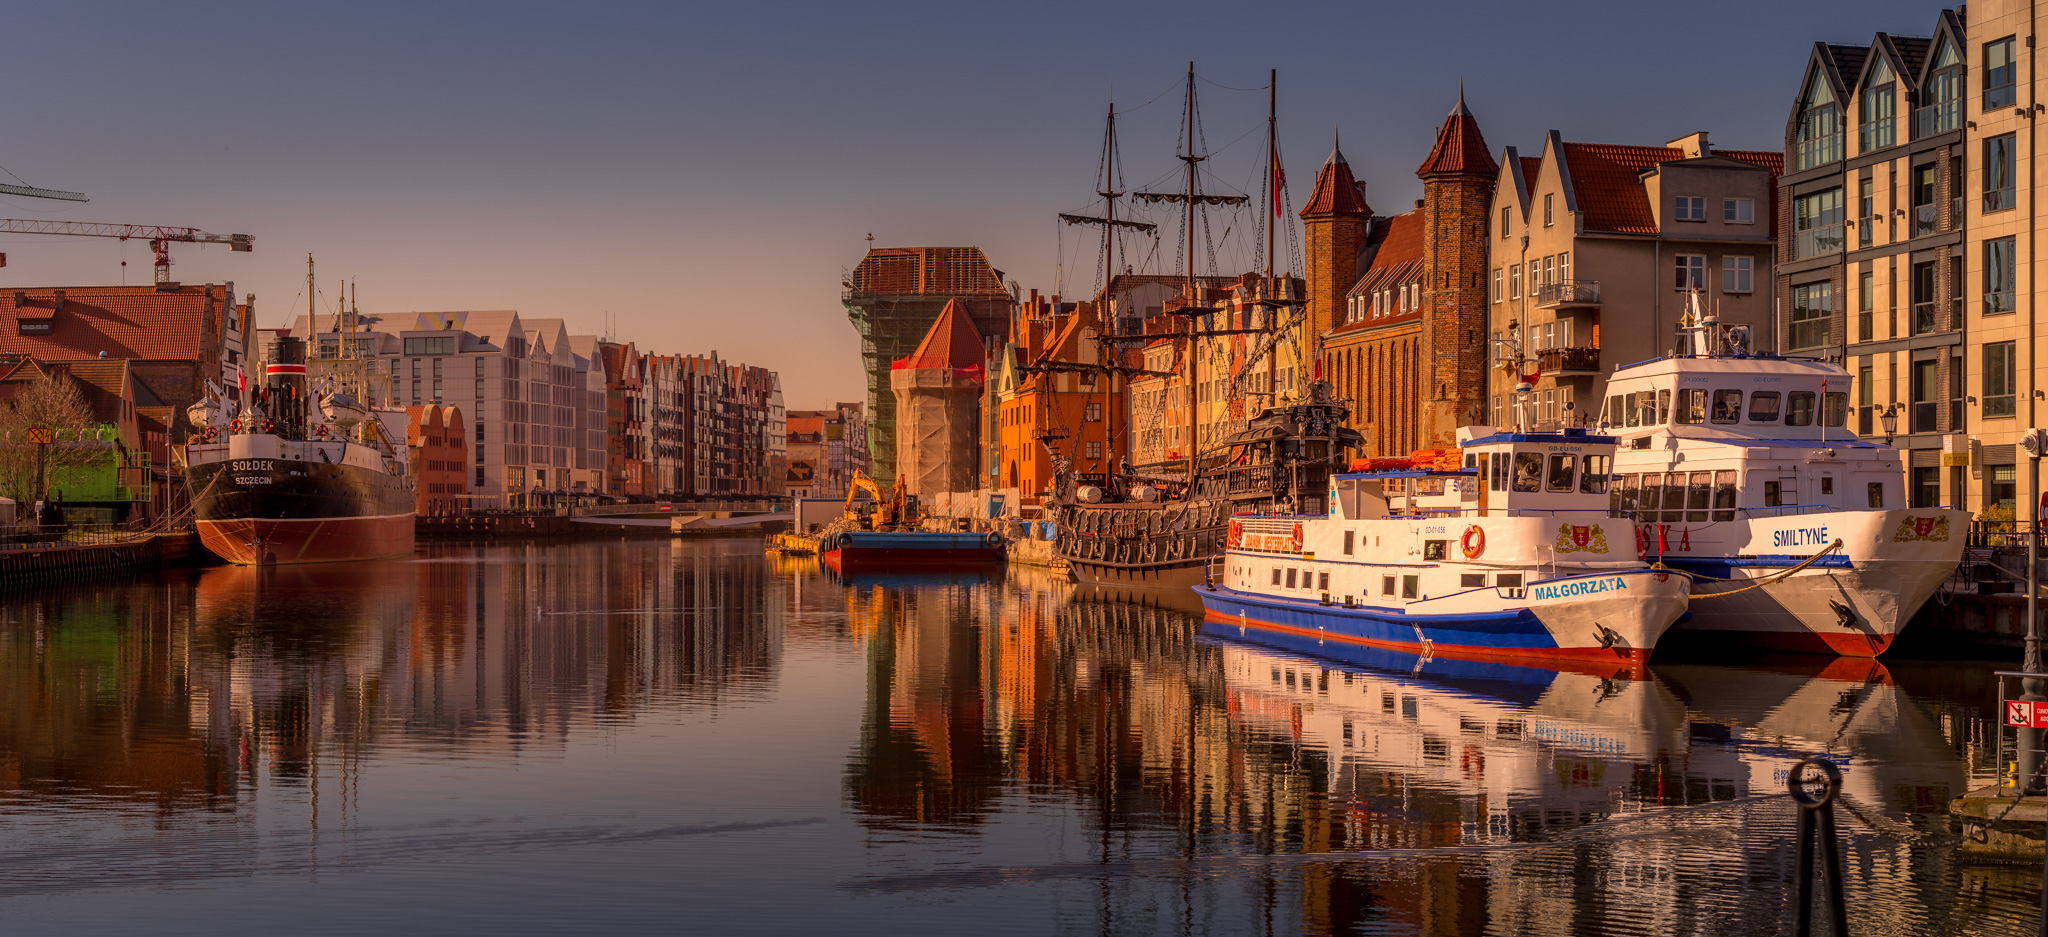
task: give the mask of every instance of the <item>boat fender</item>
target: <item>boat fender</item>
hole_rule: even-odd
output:
[[[1470,525],[1461,537],[1460,542],[1463,555],[1468,559],[1475,559],[1485,551],[1485,536],[1482,528],[1478,525]]]
[[[1003,542],[1000,534],[992,532],[985,536],[989,547],[994,548],[1001,547]]]
[[[837,538],[838,546],[843,549],[851,545],[853,538],[849,532],[841,532]]]

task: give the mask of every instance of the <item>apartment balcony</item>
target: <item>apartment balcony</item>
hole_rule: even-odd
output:
[[[1793,146],[1793,171],[1801,171],[1841,160],[1843,156],[1844,141],[1842,133],[1838,132],[1811,139],[1799,141]]]
[[[1954,130],[1962,126],[1962,104],[1960,100],[1953,100],[1915,109],[1916,139],[1930,136]]]
[[[1544,373],[1561,374],[1600,374],[1600,352],[1599,348],[1575,347],[1562,347],[1539,350],[1538,357],[1541,369]]]
[[[1829,224],[1796,231],[1793,240],[1794,259],[1805,259],[1830,254],[1842,253],[1846,244],[1844,223]]]
[[[1551,308],[1575,306],[1599,306],[1601,302],[1601,281],[1585,280],[1565,280],[1538,285],[1536,289],[1536,305],[1540,308]]]

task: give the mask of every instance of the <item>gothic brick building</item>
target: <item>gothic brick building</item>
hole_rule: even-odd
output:
[[[1487,352],[1487,220],[1498,168],[1461,93],[1457,104],[1439,129],[1434,146],[1418,170],[1425,194],[1412,211],[1389,217],[1374,215],[1341,152],[1333,150],[1302,213],[1307,234],[1310,316],[1320,338],[1324,370],[1342,396],[1354,401],[1353,426],[1365,434],[1372,455],[1404,454],[1414,449],[1455,446],[1456,428],[1484,420]]]

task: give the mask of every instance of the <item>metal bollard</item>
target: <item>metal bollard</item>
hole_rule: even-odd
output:
[[[1823,866],[1820,871],[1825,880],[1830,932],[1835,937],[1847,937],[1844,882],[1833,805],[1841,785],[1840,772],[1831,762],[1810,756],[1797,764],[1788,777],[1788,789],[1799,807],[1796,838],[1797,905],[1795,919],[1795,933],[1801,937],[1812,935],[1813,894],[1815,848],[1819,849]]]

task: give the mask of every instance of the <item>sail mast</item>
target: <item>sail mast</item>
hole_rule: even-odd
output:
[[[1116,198],[1122,193],[1116,192],[1116,157],[1115,108],[1111,101],[1106,120],[1103,185],[1099,193],[1103,199],[1105,224],[1103,228],[1104,248],[1104,268],[1103,294],[1097,313],[1101,327],[1113,335],[1117,330],[1111,317],[1112,289],[1116,275],[1114,258],[1116,220],[1115,215]],[[1115,460],[1113,421],[1110,386],[1115,373],[1106,371],[1101,374],[1102,401],[1100,405],[1102,419],[1104,459],[1099,466],[1106,482],[1114,470]],[[1098,356],[1108,357],[1116,354],[1116,345],[1109,343],[1097,343],[1096,348]],[[1085,406],[1081,426],[1086,426]]]
[[[1268,165],[1266,183],[1268,204],[1266,223],[1268,235],[1262,299],[1271,299],[1274,290],[1273,267],[1279,222],[1279,180],[1277,164],[1277,68],[1269,70]],[[1265,356],[1266,381],[1267,392],[1274,392],[1274,355],[1270,353]],[[1262,317],[1269,328],[1275,324],[1279,307],[1266,304],[1262,309]]]
[[[1195,245],[1194,210],[1197,201],[1199,156],[1195,155],[1195,107],[1196,97],[1194,64],[1191,60],[1188,70],[1184,117],[1186,136],[1185,152],[1181,157],[1185,164],[1184,211],[1187,332],[1189,341],[1187,396],[1189,431],[1187,441],[1188,479],[1193,484],[1197,466],[1199,422],[1198,391],[1200,344],[1198,324],[1194,310],[1197,298],[1194,252]]]

